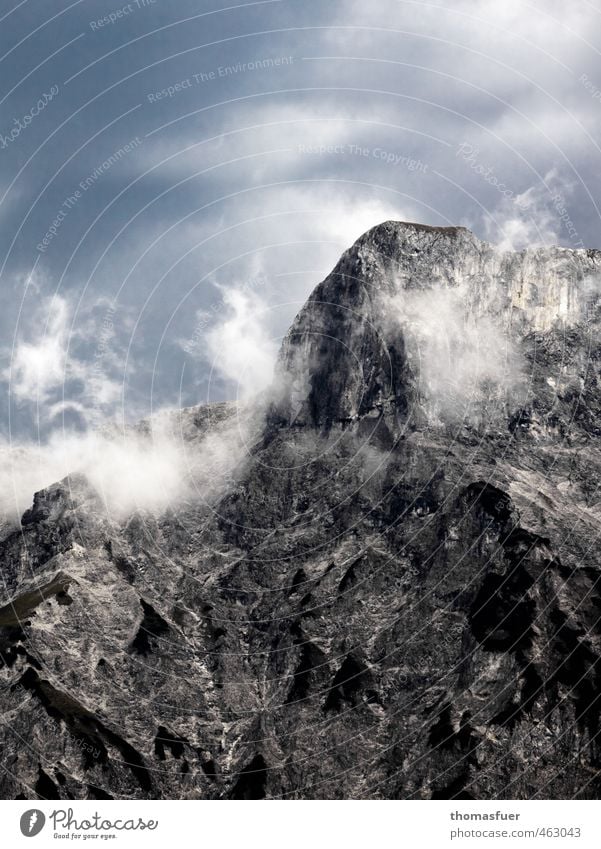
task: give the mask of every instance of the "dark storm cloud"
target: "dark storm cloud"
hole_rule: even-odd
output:
[[[129,419],[166,405],[233,396],[241,362],[249,363],[244,385],[260,387],[277,342],[313,285],[362,230],[389,217],[469,226],[480,236],[517,249],[535,242],[598,246],[599,147],[595,131],[601,112],[601,66],[597,48],[601,17],[588,3],[409,2],[382,0],[368,5],[356,2],[169,3],[165,1],[53,3],[51,8],[29,1],[4,11],[0,34],[2,82],[0,124],[0,254],[2,261],[2,376],[11,387],[10,434],[46,434],[62,425],[87,429],[121,409]],[[4,432],[9,432],[9,406],[2,410]]]

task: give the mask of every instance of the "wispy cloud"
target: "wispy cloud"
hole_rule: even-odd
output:
[[[270,336],[266,327],[268,308],[256,294],[230,289],[224,293],[225,304],[229,315],[219,324],[207,332],[207,351],[212,360],[212,367],[237,386],[237,396],[249,397],[266,388],[273,380],[273,369],[279,343]]]
[[[461,421],[480,422],[507,410],[507,405],[515,405],[525,396],[525,366],[519,348],[504,325],[501,318],[468,309],[470,301],[466,287],[462,285],[451,289],[404,290],[385,301],[385,314],[388,322],[387,331],[390,335],[403,335],[411,366],[418,381],[420,399],[431,421],[456,422]]]
[[[526,248],[545,247],[560,243],[567,234],[562,233],[563,222],[556,198],[561,197],[564,203],[573,191],[573,183],[555,168],[547,172],[542,183],[532,186],[512,199],[504,198],[500,193],[498,204],[494,210],[484,218],[484,226],[487,237],[501,250],[509,250],[518,251]]]
[[[0,375],[10,395],[22,409],[29,406],[39,427],[49,425],[60,414],[70,410],[76,413],[84,427],[101,425],[116,410],[121,394],[121,383],[117,378],[122,360],[122,351],[117,352],[113,320],[114,310],[104,298],[96,303],[93,310],[80,314],[75,322],[75,310],[70,298],[58,294],[45,296],[43,284],[36,280],[34,284],[37,305],[29,314],[25,313],[13,349],[4,348],[4,358],[8,363]]]
[[[31,329],[31,338],[22,338],[17,341],[11,364],[3,373],[3,379],[9,381],[11,390],[19,401],[25,400],[44,404],[49,400],[51,393],[64,383],[66,375],[67,351],[69,323],[69,309],[65,299],[57,295],[42,301]]]
[[[204,434],[191,423],[190,413],[171,411],[156,415],[146,428],[83,433],[56,432],[43,444],[28,442],[9,443],[6,439],[0,443],[0,521],[14,523],[32,503],[33,494],[73,474],[84,475],[88,482],[91,496],[97,498],[96,513],[118,522],[137,511],[159,514],[168,509],[175,511],[188,501],[213,501],[232,478],[247,456],[247,442],[252,438],[253,418],[251,413],[243,422],[234,417]]]

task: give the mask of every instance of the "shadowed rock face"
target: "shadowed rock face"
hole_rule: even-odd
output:
[[[3,538],[0,554],[5,591],[0,602],[1,795],[6,798],[530,798],[597,798],[601,789],[601,571],[598,561],[601,390],[597,284],[601,254],[555,248],[502,255],[462,228],[436,228],[389,222],[366,233],[343,257],[296,318],[280,354],[278,382],[243,469],[211,502],[189,502],[160,517],[136,514],[120,524],[109,520],[82,478],[71,478],[37,495],[19,530]],[[233,422],[240,410],[222,405],[213,420],[208,409],[181,411],[181,432],[191,451],[211,423],[213,433]],[[501,341],[509,352],[503,369],[494,369]]]

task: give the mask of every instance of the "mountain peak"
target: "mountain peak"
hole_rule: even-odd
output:
[[[417,222],[400,221],[392,219],[389,219],[371,228],[362,235],[360,239],[370,238],[372,235],[408,232],[414,231],[434,235],[442,235],[450,237],[455,237],[463,232],[474,236],[469,229],[462,226],[454,225],[444,226],[430,225]]]
[[[601,252],[550,248],[515,253],[499,251],[463,227],[437,227],[409,222],[386,221],[368,230],[342,256],[330,274],[315,288],[283,342],[277,371],[284,395],[276,413],[284,422],[329,428],[335,422],[343,424],[388,410],[397,422],[406,420],[409,408],[417,409],[435,367],[427,355],[427,348],[445,343],[449,351],[446,362],[437,362],[436,367],[452,365],[461,374],[461,364],[470,358],[489,357],[492,377],[497,378],[493,360],[510,352],[510,359],[517,360],[520,341],[531,332],[546,332],[587,320],[598,301]],[[486,370],[477,377],[479,383],[491,377]],[[432,339],[432,329],[440,338]],[[466,350],[466,337],[472,349]]]

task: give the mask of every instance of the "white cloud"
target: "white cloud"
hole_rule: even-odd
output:
[[[66,367],[66,350],[68,341],[69,311],[66,300],[58,295],[43,301],[38,313],[34,341],[29,341],[22,339],[17,342],[10,367],[3,374],[4,379],[10,381],[10,388],[18,400],[27,400],[44,404],[48,399],[52,391],[64,384]],[[43,319],[44,313],[48,318]]]
[[[500,199],[496,208],[484,218],[484,227],[487,238],[501,250],[519,251],[528,248],[550,246],[561,242],[574,234],[565,228],[566,218],[562,218],[561,212],[573,189],[573,183],[561,177],[557,169],[553,169],[545,174],[543,182],[524,191],[511,200],[499,195]]]
[[[234,289],[223,291],[223,300],[225,309],[228,314],[218,325],[209,329],[206,335],[207,354],[212,358],[212,368],[237,387],[237,397],[247,398],[255,395],[268,387],[273,378],[273,370],[278,348],[278,340],[271,337],[267,326],[269,309],[255,293]]]
[[[390,202],[373,198],[368,198],[361,202],[348,204],[343,201],[337,203],[330,198],[320,212],[324,226],[324,230],[332,242],[341,246],[341,252],[349,247],[365,232],[378,224],[388,220],[410,220],[400,207]]]
[[[103,299],[96,303],[92,311],[80,313],[77,324],[73,321],[74,309],[68,298],[57,294],[50,296],[44,296],[45,283],[40,279],[31,279],[30,283],[36,294],[36,308],[30,313],[24,312],[21,331],[12,350],[4,349],[4,356],[10,363],[2,372],[1,377],[8,385],[9,392],[20,405],[31,404],[36,410],[36,418],[39,423],[49,423],[60,414],[69,411],[75,412],[84,424],[92,427],[101,424],[116,408],[121,396],[121,382],[115,378],[122,363],[122,353],[116,351],[113,318],[115,310]],[[100,321],[97,314],[104,316]]]
[[[32,503],[33,494],[73,474],[83,474],[99,500],[98,509],[111,520],[122,520],[136,511],[147,511],[158,515],[168,509],[176,509],[189,499],[208,501],[217,496],[245,458],[253,424],[252,410],[243,422],[234,419],[204,434],[186,424],[187,411],[161,413],[152,419],[150,429],[118,431],[113,428],[93,433],[54,433],[45,444],[0,442],[0,523],[15,522]],[[181,432],[187,427],[187,436]]]
[[[1,465],[0,478],[1,493],[0,513],[4,519],[17,519],[32,502],[33,493],[41,490],[73,473],[85,474],[110,513],[120,516],[136,507],[154,509],[167,506],[181,487],[179,476],[182,470],[177,454],[169,444],[146,445],[134,438],[109,439],[96,434],[65,434],[55,433],[46,444],[20,443],[0,446]]]

